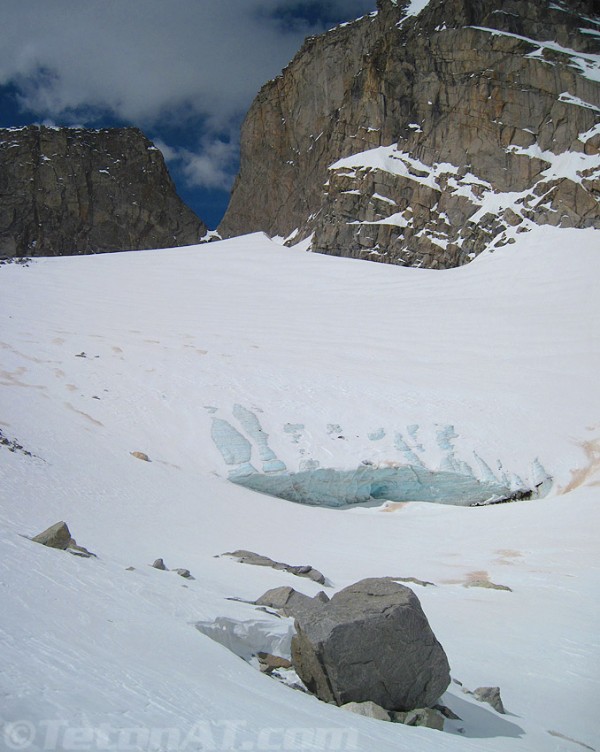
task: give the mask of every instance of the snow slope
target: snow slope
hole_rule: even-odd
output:
[[[287,250],[259,234],[185,249],[50,259],[0,266],[0,430],[34,456],[0,445],[0,719],[0,749],[105,750],[295,749],[547,751],[600,749],[596,702],[599,688],[598,548],[600,428],[599,252],[597,232],[544,227],[517,237],[515,243],[463,267],[442,272],[393,267],[305,253],[301,246]],[[193,626],[216,621],[249,642],[274,646],[289,637],[290,625],[231,597],[253,600],[269,588],[287,584],[314,595],[321,586],[288,573],[244,565],[218,555],[241,547],[293,564],[312,564],[327,575],[330,593],[366,576],[417,577],[437,586],[414,586],[435,633],[449,656],[453,677],[469,688],[499,684],[508,714],[502,716],[452,684],[443,701],[461,717],[443,733],[359,718],[265,676]],[[336,509],[302,505],[256,493],[227,480],[249,464],[263,476],[318,467],[345,470],[403,465],[415,458],[430,471],[450,469],[521,488],[552,477],[549,495],[534,501],[475,508],[417,502]],[[61,518],[97,558],[83,559],[37,545],[27,539]],[[194,581],[148,567],[160,555],[169,568],[188,567]],[[512,590],[464,587],[484,579]],[[136,450],[149,454],[149,463],[130,456]]]

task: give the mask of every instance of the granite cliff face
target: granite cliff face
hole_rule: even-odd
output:
[[[207,228],[181,200],[168,173],[161,152],[136,128],[126,128],[95,130],[28,126],[23,128],[0,129],[0,256],[53,256],[168,247],[197,243]]]
[[[487,246],[504,244],[536,222],[573,227],[600,226],[598,206],[600,191],[600,19],[591,0],[543,0],[533,3],[522,0],[431,0],[419,13],[411,14],[415,3],[378,0],[378,12],[308,41],[280,76],[262,87],[243,124],[241,166],[220,231],[225,237],[259,229],[295,241],[312,235],[311,250],[406,265],[445,268],[465,263]]]

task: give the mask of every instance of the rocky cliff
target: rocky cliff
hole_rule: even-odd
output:
[[[311,235],[313,251],[416,266],[444,268],[463,264],[489,245],[505,244],[536,222],[575,227],[600,226],[598,206],[600,187],[600,19],[591,0],[540,0],[534,3],[521,0],[432,0],[428,3],[378,0],[378,12],[308,41],[280,76],[263,87],[243,123],[241,166],[220,231],[226,236],[257,230],[297,240]]]
[[[92,130],[29,126],[16,129],[0,129],[0,256],[53,256],[168,247],[197,243],[207,228],[179,198],[167,170],[161,152],[136,128]]]

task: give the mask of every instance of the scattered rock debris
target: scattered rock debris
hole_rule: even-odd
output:
[[[469,588],[475,587],[513,592],[511,588],[507,586],[491,582],[490,580],[484,579],[475,579],[467,582],[462,586]]]
[[[27,267],[32,260],[30,257],[18,257],[0,256],[0,265],[14,264],[18,264]]]
[[[185,568],[174,568],[173,570],[169,570],[165,564],[163,558],[157,558],[151,566],[156,569],[162,571],[172,571],[184,578],[189,580],[193,580],[195,579],[191,574],[189,569]]]
[[[389,578],[396,582],[405,583],[410,583],[419,585],[424,587],[431,586],[436,586],[434,582],[426,581],[413,577],[396,577],[392,578]]]
[[[36,457],[31,452],[27,450],[15,439],[10,439],[3,435],[1,428],[0,430],[0,446],[6,447],[9,451],[13,452],[17,452],[30,457]]]

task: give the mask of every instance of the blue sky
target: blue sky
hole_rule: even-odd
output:
[[[374,10],[375,0],[2,0],[0,15],[0,127],[38,123],[72,126],[100,127],[132,125],[139,127],[162,148],[180,195],[212,229],[223,215],[238,164],[238,139],[240,122],[261,85],[278,74],[299,48],[304,38]]]

